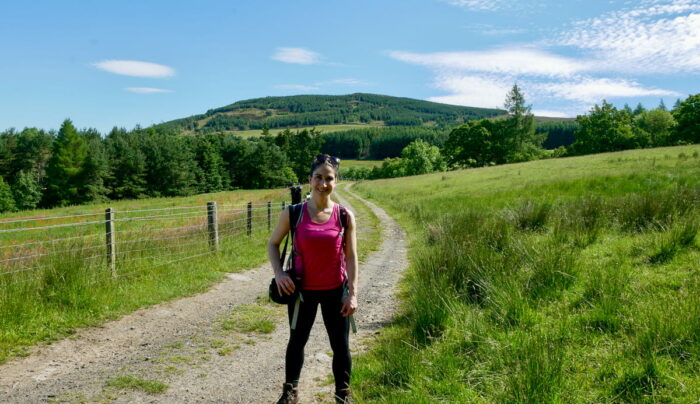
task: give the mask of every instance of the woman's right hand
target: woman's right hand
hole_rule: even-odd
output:
[[[288,295],[291,295],[295,290],[295,285],[293,281],[289,275],[284,272],[275,274],[275,279],[279,294],[282,295],[283,292]]]

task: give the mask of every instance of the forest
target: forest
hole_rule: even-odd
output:
[[[503,114],[504,110],[456,106],[413,99],[371,94],[357,93],[339,96],[321,95],[306,95],[283,97],[267,97],[240,101],[230,105],[210,110],[202,114],[163,123],[157,126],[162,128],[191,131],[197,133],[203,133],[270,128],[296,128],[312,126],[345,123],[377,123],[388,126],[415,126],[428,125],[444,127],[450,127],[469,120],[498,116]]]

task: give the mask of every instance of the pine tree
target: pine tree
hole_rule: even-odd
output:
[[[660,102],[658,107],[657,108],[657,109],[665,111],[667,111],[667,108],[665,104],[663,99],[660,99]]]
[[[636,107],[633,112],[633,115],[638,115],[646,111],[646,109],[640,102]],[[605,103],[605,101],[602,102]]]
[[[81,134],[87,145],[87,154],[81,175],[80,183],[82,187],[80,203],[84,203],[96,201],[104,201],[108,200],[107,195],[109,192],[105,185],[105,181],[109,174],[109,164],[103,142],[99,133],[93,129],[89,129]]]
[[[47,187],[44,200],[45,206],[62,206],[77,203],[81,200],[80,192],[84,189],[83,178],[82,174],[88,153],[88,147],[84,138],[80,136],[70,120],[66,118],[60,129],[52,149],[52,156],[48,163],[47,172]]]
[[[506,96],[505,104],[504,105],[509,114],[509,118],[505,121],[506,128],[504,144],[507,148],[507,161],[511,162],[516,161],[525,161],[534,158],[533,152],[540,148],[545,136],[537,134],[535,130],[534,116],[531,112],[531,105],[526,105],[525,98],[517,84],[514,84],[511,90]]]

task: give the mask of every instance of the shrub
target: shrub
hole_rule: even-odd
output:
[[[542,229],[546,225],[552,206],[547,203],[538,203],[531,201],[526,201],[517,208],[511,211],[510,214],[515,226],[521,230],[531,230],[533,231]]]

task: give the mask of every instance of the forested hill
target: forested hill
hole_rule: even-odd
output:
[[[245,100],[226,106],[210,110],[202,114],[163,123],[155,126],[171,129],[177,129],[189,132],[200,133],[271,128],[295,128],[322,125],[345,124],[371,124],[379,126],[420,126],[425,125],[451,127],[468,120],[486,118],[504,114],[504,110],[457,106],[437,103],[414,99],[361,93],[346,95],[304,95],[281,97],[268,97]]]

